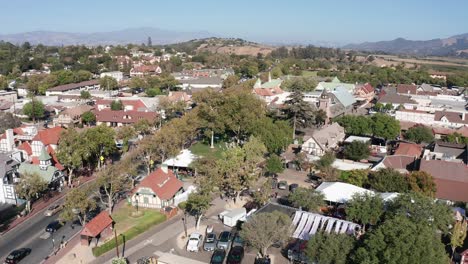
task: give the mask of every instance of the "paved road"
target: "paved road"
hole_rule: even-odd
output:
[[[44,239],[39,237],[45,237],[45,227],[51,222],[58,219],[59,213],[58,213],[51,217],[44,216],[43,210],[19,226],[8,232],[0,237],[0,263],[2,263],[8,254],[15,249],[24,247],[33,249],[32,250],[31,254],[24,259],[21,263],[39,263],[52,253],[53,246],[52,239],[53,238],[55,242],[55,248],[59,247],[61,240],[67,240],[80,230],[80,226],[71,227],[71,223],[67,223],[57,231],[54,235]]]

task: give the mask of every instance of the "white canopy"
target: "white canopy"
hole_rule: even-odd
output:
[[[183,149],[179,155],[173,158],[167,160],[163,162],[163,166],[164,165],[175,167],[179,167],[186,168],[196,159],[196,157],[190,150],[186,149]]]
[[[340,182],[324,182],[316,188],[316,190],[322,192],[325,196],[324,200],[332,202],[345,203],[352,198],[353,195],[357,193],[362,194],[368,193],[370,194],[374,194],[374,192],[354,185]]]

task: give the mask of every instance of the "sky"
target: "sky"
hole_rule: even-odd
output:
[[[0,34],[17,33],[40,30],[87,33],[119,30],[137,27],[155,27],[167,30],[182,31],[207,31],[215,35],[225,37],[240,37],[251,41],[286,43],[309,43],[326,42],[343,44],[370,41],[389,40],[401,37],[414,40],[423,40],[447,37],[468,32],[468,1],[464,0],[291,0],[284,1],[272,0],[145,0],[28,0],[15,1],[0,0]]]

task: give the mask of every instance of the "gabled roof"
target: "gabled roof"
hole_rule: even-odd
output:
[[[118,110],[120,111],[106,110],[102,110],[100,111],[94,111],[94,113],[98,122],[114,122],[119,123],[130,124],[135,123],[142,119],[145,119],[151,122],[155,120],[158,114],[154,112],[147,112],[133,111],[135,110],[130,111]]]
[[[413,143],[400,142],[394,154],[394,155],[398,155],[409,156],[418,158],[420,157],[422,152],[422,148],[418,145]]]
[[[417,102],[412,99],[408,96],[397,94],[388,93],[384,95],[380,97],[381,98],[377,101],[380,103],[384,103],[401,104],[416,104]]]
[[[133,192],[136,193],[141,189],[139,188],[145,187],[151,189],[155,195],[156,195],[162,200],[168,200],[174,197],[179,190],[183,188],[183,184],[174,174],[171,170],[167,170],[167,172],[164,172],[163,168],[159,168],[153,172],[149,175],[137,186],[135,188]]]
[[[125,100],[118,99],[122,104],[124,107],[128,106],[132,106],[135,111],[139,110],[140,109],[145,109],[145,111],[147,107],[145,103],[140,99],[135,100],[133,99],[123,99]],[[99,106],[100,105],[105,106],[109,108],[114,100],[106,99],[101,99],[96,101],[95,105]]]
[[[374,92],[375,90],[371,84],[367,83],[363,84],[365,85],[362,85],[359,87],[361,91],[362,91],[366,94],[370,94]]]
[[[393,156],[386,156],[382,161],[375,165],[372,169],[374,171],[384,168],[391,168],[397,170],[401,172],[407,172],[411,171],[416,170],[416,161],[417,159],[413,156],[395,155],[391,155]]]
[[[25,163],[21,163],[19,167],[18,171],[20,174],[29,173],[36,173],[43,178],[46,182],[50,183],[56,171],[60,171],[57,167],[53,166],[48,166],[46,170],[41,170],[39,166],[40,165]]]
[[[332,124],[325,126],[318,130],[314,131],[311,137],[318,143],[323,150],[328,150],[327,146],[332,145],[334,145],[340,141],[343,140],[345,135],[344,128],[342,127],[337,123],[332,123]]]
[[[45,146],[52,144],[57,145],[60,138],[61,132],[64,130],[60,127],[52,127],[54,128],[49,128],[42,130],[41,129],[33,139],[33,141],[41,141]]]
[[[400,84],[398,85],[397,86],[397,93],[402,94],[410,94],[415,95],[417,92],[417,87],[416,85]]]
[[[26,141],[24,142],[20,145],[18,147],[19,150],[23,150],[24,151],[30,156],[32,155],[32,148],[30,144],[28,144],[30,143]]]
[[[97,236],[103,231],[111,225],[112,225],[113,221],[113,220],[107,211],[103,211],[99,213],[99,214],[86,224],[81,232],[81,236],[82,235],[90,237],[95,237]]]
[[[344,87],[338,86],[335,90],[331,92],[341,104],[345,107],[346,107],[350,106],[356,102],[356,100],[350,92]]]
[[[86,81],[78,83],[73,83],[69,84],[61,85],[47,89],[47,91],[67,91],[80,88],[82,87],[95,85],[99,84],[99,80],[88,80],[90,81]]]
[[[437,121],[442,121],[440,120],[444,117],[447,118],[448,121],[452,123],[467,124],[468,124],[468,118],[465,118],[465,120],[463,120],[463,115],[464,113],[455,112],[443,111],[436,111],[435,114],[434,120]]]

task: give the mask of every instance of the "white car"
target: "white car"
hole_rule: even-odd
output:
[[[188,243],[187,246],[187,251],[192,252],[198,252],[201,246],[202,241],[202,235],[199,233],[192,233],[189,237]]]

